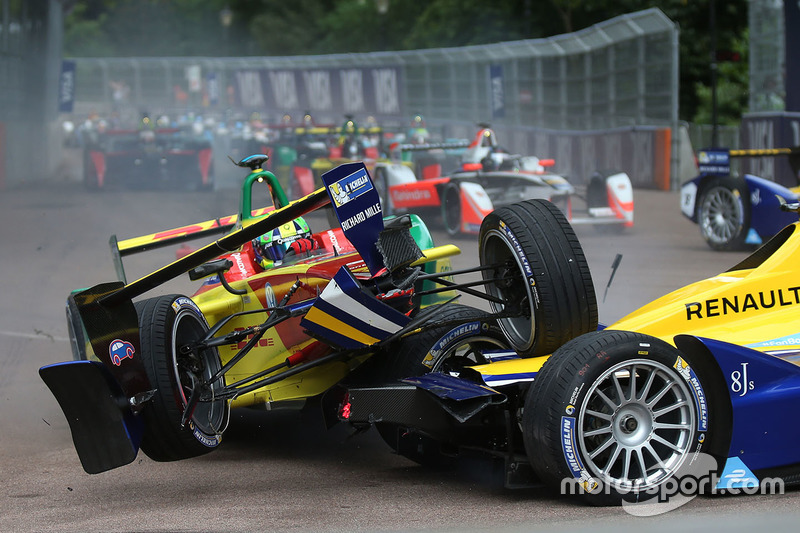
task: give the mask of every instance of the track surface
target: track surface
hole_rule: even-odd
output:
[[[616,508],[587,508],[541,489],[502,490],[483,463],[465,464],[455,472],[431,472],[392,454],[373,431],[349,439],[345,427],[327,432],[289,412],[249,413],[235,416],[223,447],[208,456],[178,463],[157,464],[142,455],[128,467],[93,476],[84,473],[75,454],[65,418],[37,373],[39,366],[71,358],[63,310],[68,291],[115,278],[106,241],[112,233],[125,238],[229,214],[238,208],[236,191],[226,190],[209,193],[118,191],[88,194],[78,185],[64,185],[0,191],[0,295],[0,476],[0,531],[484,531],[559,531],[593,529],[621,531],[721,530],[746,531],[758,528],[796,529],[800,491],[783,495],[695,499],[679,509],[655,518],[635,518]],[[712,252],[701,239],[697,228],[679,214],[677,193],[636,190],[636,227],[623,235],[604,235],[586,226],[577,229],[594,275],[602,321],[610,322],[663,293],[729,268],[746,254]],[[172,260],[174,249],[125,260],[130,280]],[[470,266],[478,262],[473,236],[454,239],[463,251],[453,266]],[[616,253],[623,253],[622,263],[604,301],[603,296]],[[191,292],[189,282],[181,278],[163,291]],[[437,232],[437,243],[454,242]]]

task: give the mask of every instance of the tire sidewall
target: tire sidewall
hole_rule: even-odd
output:
[[[191,319],[196,320],[203,326],[206,331],[209,329],[206,319],[194,301],[187,297],[182,296],[174,299],[172,307],[175,312],[171,325],[173,329],[179,320]],[[205,447],[214,448],[218,446],[221,442],[221,433],[212,433],[204,430],[197,425],[192,418],[188,423],[188,428],[196,440]],[[174,381],[173,386],[179,382],[180,377],[177,373],[177,362],[175,359],[176,354],[173,351],[172,355],[173,359],[171,363],[175,372],[173,376]],[[182,396],[184,392],[175,387],[174,392],[180,399],[181,405],[178,407],[182,409],[188,399]]]
[[[219,431],[208,431],[195,422],[196,412],[184,427],[180,424],[187,398],[182,386],[176,359],[175,336],[181,321],[190,320],[196,323],[188,327],[197,328],[199,333],[208,331],[208,325],[198,306],[188,297],[180,295],[166,295],[136,303],[139,314],[143,362],[152,386],[157,390],[156,395],[145,407],[142,413],[145,423],[145,431],[142,448],[153,460],[166,461],[189,458],[207,453],[221,444],[222,434],[229,410],[227,399],[206,408],[214,409],[221,408]],[[217,358],[213,364],[221,364],[215,351],[213,356]]]
[[[445,304],[439,307],[439,312],[421,328],[420,332],[391,345],[384,353],[371,359],[373,369],[369,375],[380,382],[419,376],[441,368],[443,362],[452,355],[455,350],[475,337],[489,345],[495,345],[508,349],[508,343],[502,331],[493,318],[486,312],[469,306],[458,304]],[[442,323],[451,321],[455,323],[446,325]]]
[[[687,447],[676,469],[680,470],[694,462],[698,454],[710,449],[712,439],[708,389],[702,386],[710,381],[700,366],[693,365],[691,359],[662,341],[648,336],[626,333],[616,341],[587,355],[586,350],[576,352],[575,365],[563,366],[557,377],[565,386],[559,394],[550,390],[548,431],[553,434],[558,431],[557,448],[550,441],[549,464],[533,466],[553,485],[557,483],[563,492],[566,479],[574,478],[587,491],[581,495],[595,505],[619,504],[622,500],[642,502],[657,496],[659,488],[669,477],[659,482],[656,486],[640,492],[625,490],[618,492],[605,487],[606,481],[590,469],[583,441],[581,423],[587,407],[587,399],[594,386],[613,369],[628,362],[643,360],[657,362],[665,369],[671,370],[681,389],[691,399],[689,403],[693,413],[693,426],[686,442]],[[529,446],[530,431],[526,429],[526,448],[532,459],[542,451],[541,446]],[[613,332],[597,332],[583,336],[584,346],[587,340],[600,339]],[[537,416],[543,408],[542,404],[532,405],[527,401],[525,409],[537,410],[532,416]],[[540,372],[538,378],[553,379],[552,374]],[[561,347],[564,352],[569,352],[574,341]],[[544,438],[541,427],[536,430],[538,440]]]
[[[467,342],[479,342],[488,345],[507,346],[507,341],[501,329],[493,320],[479,319],[455,326],[440,337],[430,348],[421,361],[421,365],[433,372],[440,370],[447,359],[453,356],[456,350]]]
[[[461,192],[458,183],[450,181],[442,190],[441,213],[443,226],[449,235],[453,236],[458,235],[461,231],[462,214],[461,211]]]
[[[484,219],[479,237],[479,252],[482,265],[488,263],[483,254],[486,250],[488,241],[493,238],[499,239],[505,243],[509,252],[513,257],[519,270],[522,274],[524,289],[527,293],[532,315],[531,319],[535,324],[538,320],[540,315],[540,298],[538,288],[532,267],[512,228],[501,218],[492,213]],[[532,334],[530,340],[524,345],[512,343],[513,347],[518,351],[524,353],[536,346],[538,340],[540,327],[536,326],[535,330]]]

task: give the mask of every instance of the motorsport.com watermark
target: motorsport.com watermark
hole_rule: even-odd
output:
[[[572,477],[561,479],[560,495],[622,495],[622,504],[626,511],[636,516],[649,516],[665,513],[683,505],[699,495],[726,495],[785,494],[785,481],[779,477],[766,477],[760,480],[737,458],[729,459],[723,472],[718,473],[716,460],[713,456],[703,453],[697,453],[689,466],[683,466],[673,475],[659,484],[645,487],[643,481],[618,480],[612,483],[606,483],[584,474],[580,478]]]

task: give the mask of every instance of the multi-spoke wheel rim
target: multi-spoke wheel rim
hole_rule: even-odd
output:
[[[704,237],[715,244],[727,244],[737,237],[742,223],[742,209],[738,191],[723,187],[713,187],[704,197],[701,212],[701,226]]]
[[[578,438],[582,456],[590,473],[607,485],[641,491],[656,486],[672,476],[682,464],[693,443],[696,424],[696,413],[691,394],[684,380],[672,369],[656,361],[639,359],[619,363],[600,376],[589,389],[578,416]]]
[[[513,246],[502,232],[494,229],[486,233],[481,247],[482,265],[499,265],[499,267],[483,272],[484,279],[493,278],[497,280],[486,285],[487,293],[499,299],[504,303],[490,302],[492,312],[499,313],[509,310],[517,310],[516,316],[501,318],[498,322],[514,348],[519,351],[525,351],[534,344],[534,313],[532,287],[525,281],[522,273],[524,268],[519,257],[513,250]]]

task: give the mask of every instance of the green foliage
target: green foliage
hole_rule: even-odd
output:
[[[390,0],[387,14],[379,14],[374,0],[77,0],[65,19],[65,56],[192,56],[296,55],[362,52],[460,46],[545,37],[582,29],[616,16],[656,6],[680,27],[680,119],[709,121],[711,68],[710,6],[713,1],[716,9],[717,49],[747,48],[747,0],[593,0],[589,2],[581,0]],[[720,123],[737,122],[745,108],[747,97],[747,63],[745,59],[736,65],[720,65],[718,93]],[[220,13],[227,5],[234,15],[230,27],[222,27]]]
[[[747,110],[749,73],[748,68],[748,40],[746,32],[743,38],[734,40],[730,49],[725,49],[739,54],[739,61],[722,61],[718,63],[717,88],[717,110],[718,118],[717,123],[723,125],[738,125],[742,114]],[[696,82],[695,87],[698,99],[698,110],[692,122],[707,124],[712,124],[712,93],[711,86]]]
[[[65,56],[106,56],[110,50],[105,31],[105,15],[93,12],[89,2],[80,2],[65,16],[64,29]]]

